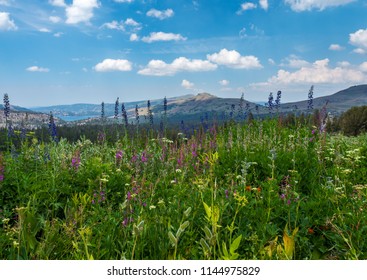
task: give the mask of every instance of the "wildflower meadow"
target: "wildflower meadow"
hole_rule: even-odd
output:
[[[153,129],[152,113],[149,109],[149,126],[136,125],[130,134],[127,129],[126,112],[124,121],[113,126],[118,132],[112,142],[105,127],[101,125],[97,140],[93,141],[81,135],[79,140],[71,141],[59,136],[51,113],[49,141],[44,141],[30,130],[15,146],[11,136],[7,136],[6,148],[0,154],[0,259],[16,259],[71,260],[75,259],[140,260],[224,260],[367,259],[367,134],[351,137],[330,133],[306,122],[296,122],[292,125],[285,125],[279,115],[260,120],[256,119],[240,122],[211,123],[208,127],[198,126],[189,133],[179,129],[174,130],[166,127],[160,132]]]

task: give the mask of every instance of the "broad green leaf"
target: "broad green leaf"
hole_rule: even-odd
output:
[[[230,247],[230,253],[233,255],[238,248],[240,244],[242,237],[242,235],[241,235],[237,237],[232,243]]]

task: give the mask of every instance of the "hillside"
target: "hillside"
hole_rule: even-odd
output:
[[[313,100],[314,109],[321,109],[327,102],[327,111],[335,115],[338,115],[354,106],[360,106],[367,105],[367,85],[359,85],[357,86],[353,86],[328,96],[318,97]],[[299,111],[307,111],[308,103],[309,101],[305,100],[303,101],[287,103],[281,105],[281,111],[285,112],[293,111],[296,105]]]

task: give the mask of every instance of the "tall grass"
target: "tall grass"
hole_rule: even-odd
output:
[[[43,143],[30,133],[17,149],[3,152],[0,156],[0,258],[5,259],[367,259],[367,218],[365,214],[367,198],[367,136],[349,137],[338,135],[332,136],[306,125],[298,124],[291,128],[283,125],[278,118],[262,121],[253,120],[249,123],[215,124],[207,130],[197,128],[191,136],[180,133],[171,138],[165,126],[165,137],[146,132],[141,127],[128,137],[121,131],[122,136],[112,143],[103,140],[94,142],[84,138],[71,143],[62,138],[57,142]]]

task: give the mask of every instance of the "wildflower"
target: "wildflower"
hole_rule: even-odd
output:
[[[148,159],[145,152],[143,152],[141,157],[141,161],[145,163],[146,161],[147,163]]]
[[[225,191],[226,200],[227,199],[229,198],[229,192],[227,188]]]
[[[118,119],[119,109],[119,97],[117,97],[115,104],[114,118],[117,119]]]
[[[312,85],[309,91],[308,96],[308,111],[310,111],[310,113],[313,109],[313,94],[314,86]]]
[[[286,197],[286,196],[283,192],[280,196],[280,197],[283,201]]]
[[[78,151],[77,150],[72,158],[71,162],[71,166],[76,172],[79,169],[80,163],[81,162],[80,157],[80,152]]]
[[[121,113],[124,120],[125,125],[127,128],[128,124],[128,119],[126,109],[124,103],[122,103],[121,106]]]
[[[7,93],[5,93],[4,96],[3,100],[4,104],[4,115],[6,119],[7,121],[10,115],[10,107],[9,98]]]
[[[118,151],[117,151],[115,155],[116,159],[116,162],[120,162],[123,156],[123,152],[120,150]]]
[[[245,190],[247,191],[251,191],[251,186],[246,186]]]
[[[261,187],[258,187],[257,190],[258,193],[262,192],[261,191]]]
[[[99,132],[97,138],[98,142],[101,144],[103,144],[104,143],[106,139],[106,135],[102,132]]]
[[[127,196],[127,200],[131,200],[132,197],[130,191],[128,191]]]
[[[103,101],[101,104],[101,118],[103,122],[105,119],[105,105]]]
[[[309,228],[308,230],[308,234],[314,234],[314,229],[313,228]]]
[[[56,127],[54,119],[52,112],[50,112],[49,123],[49,130],[51,137],[53,141],[57,142],[57,134]]]

